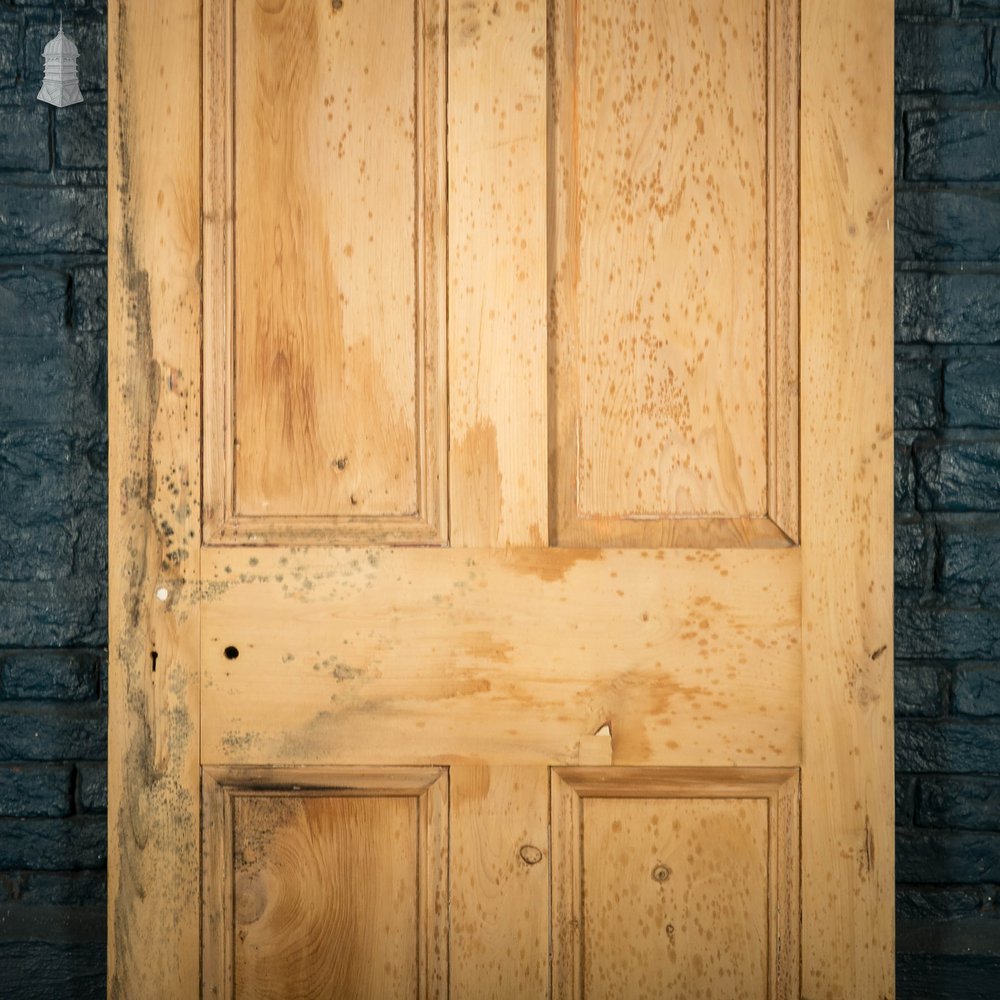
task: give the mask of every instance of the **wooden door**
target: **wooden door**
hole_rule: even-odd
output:
[[[891,8],[889,0],[518,0],[116,0],[110,6],[111,696],[110,992],[113,997],[728,998],[888,998],[893,994],[891,691]]]

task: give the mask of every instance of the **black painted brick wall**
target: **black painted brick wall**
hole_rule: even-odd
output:
[[[105,14],[103,0],[0,0],[0,996],[49,999],[102,997],[104,968],[106,756],[105,457]],[[897,0],[897,32],[897,673],[899,997],[904,1000],[1000,996],[1000,247],[1000,0]],[[85,104],[60,111],[36,103],[42,52],[60,9],[80,50]]]
[[[1000,998],[1000,86],[1000,0],[897,0],[896,391],[897,460],[896,603],[896,684],[898,993],[901,1000]]]
[[[104,996],[106,875],[106,310],[105,6],[103,0],[0,0],[0,996],[29,1000],[84,1000]],[[62,11],[67,34],[78,44],[84,105],[58,110],[35,101],[42,74],[41,49],[56,29]]]

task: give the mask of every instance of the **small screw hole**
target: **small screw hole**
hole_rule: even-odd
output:
[[[238,658],[239,654],[239,651],[237,647],[231,645],[224,648],[224,656],[228,659],[232,660]]]

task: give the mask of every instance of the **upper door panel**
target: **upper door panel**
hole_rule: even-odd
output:
[[[589,0],[551,0],[546,39],[537,18],[462,7],[446,19],[443,0],[220,2],[212,6],[205,46],[205,535],[208,542],[271,544],[492,544],[629,547],[785,545],[798,533],[797,208],[798,27],[795,1],[640,0],[619,9]]]

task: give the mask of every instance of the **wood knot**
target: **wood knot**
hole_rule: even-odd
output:
[[[658,864],[653,869],[651,875],[653,880],[661,884],[667,881],[671,875],[671,870],[666,865]]]
[[[542,860],[543,855],[541,849],[529,844],[520,847],[519,851],[519,855],[522,861],[529,866],[537,864]]]

